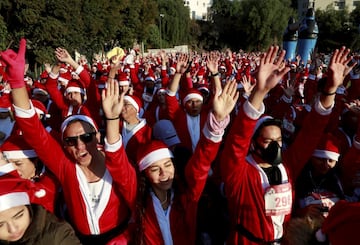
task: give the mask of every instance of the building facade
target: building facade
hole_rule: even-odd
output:
[[[212,5],[213,0],[185,0],[184,3],[185,6],[189,7],[190,13],[190,18],[194,20],[202,20],[207,21],[208,19],[208,14]]]
[[[343,10],[347,8],[349,12],[350,12],[356,8],[356,6],[360,5],[360,1],[358,0],[298,0],[298,13],[300,17],[304,17],[306,13],[308,8],[314,8],[315,10],[320,9],[320,10],[324,10],[329,6],[333,6],[335,10]]]

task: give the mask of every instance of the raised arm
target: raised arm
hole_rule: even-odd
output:
[[[120,134],[119,123],[120,117],[119,117],[123,107],[123,103],[124,93],[119,94],[119,85],[115,79],[109,78],[106,84],[106,88],[102,92],[102,104],[106,122],[106,139],[109,144],[114,144],[120,140]]]
[[[20,40],[18,53],[15,53],[13,50],[9,49],[1,53],[1,58],[7,65],[7,69],[6,73],[7,75],[8,81],[12,90],[12,94],[13,104],[18,107],[24,109],[30,109],[30,105],[28,93],[25,85],[23,76],[25,69],[25,62],[26,42],[25,38]]]
[[[260,64],[258,68],[257,75],[257,83],[248,101],[253,105],[255,109],[260,110],[261,106],[266,95],[271,89],[275,87],[282,78],[290,69],[290,68],[282,65],[285,55],[285,50],[282,50],[278,56],[279,46],[271,46],[266,53],[263,54],[260,60]]]

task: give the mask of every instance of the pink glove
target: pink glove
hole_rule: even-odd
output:
[[[20,41],[20,43],[18,53],[15,53],[13,50],[9,49],[5,51],[0,53],[1,57],[1,58],[7,65],[6,70],[7,80],[9,83],[11,88],[20,88],[25,86],[24,78],[25,66],[25,57],[26,45],[26,41],[23,37]]]

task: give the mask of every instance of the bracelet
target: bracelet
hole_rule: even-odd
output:
[[[215,77],[219,75],[219,72],[218,72],[214,74],[213,75],[211,72],[210,77]]]
[[[109,121],[110,120],[117,120],[121,118],[119,116],[114,118],[109,118],[105,117],[105,120]]]
[[[327,96],[331,96],[336,94],[336,91],[332,93],[328,93],[324,91],[322,91],[322,95]]]

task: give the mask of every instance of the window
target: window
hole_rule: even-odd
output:
[[[360,1],[353,1],[353,6],[355,7],[360,6]]]

